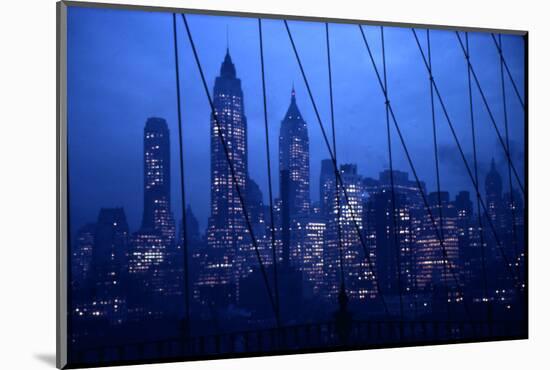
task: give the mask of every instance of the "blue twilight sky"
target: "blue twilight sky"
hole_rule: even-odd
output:
[[[68,7],[68,130],[71,233],[87,222],[95,222],[100,207],[124,206],[132,232],[140,226],[143,203],[143,128],[148,117],[157,116],[167,119],[171,136],[173,210],[177,220],[181,219],[181,199],[179,183],[177,120],[172,19],[171,13]],[[361,174],[375,178],[388,164],[384,99],[357,25],[330,24],[337,148],[339,163],[356,163]],[[211,90],[228,46],[243,86],[249,138],[249,170],[251,177],[259,183],[267,203],[267,177],[257,19],[189,14],[188,21]],[[428,77],[410,28],[385,27],[385,35],[388,87],[391,102],[419,175],[430,191],[436,190]],[[288,107],[291,88],[295,85],[298,105],[309,126],[312,200],[317,200],[320,162],[329,156],[282,20],[263,20],[269,126],[275,197],[278,193],[278,135],[280,123]],[[207,225],[210,201],[209,106],[182,22],[179,16],[177,20],[180,61],[187,198],[203,228]],[[462,145],[472,166],[472,141],[470,128],[466,63],[454,32],[434,29],[430,32],[434,75]],[[324,23],[290,21],[290,26],[325,127],[330,132],[328,77]],[[470,33],[472,61],[500,130],[505,135],[498,54],[489,34]],[[452,192],[473,189],[440,107],[436,101],[436,113],[443,189]],[[474,87],[474,113],[476,122],[480,175],[483,180],[493,156],[504,179],[507,172],[504,154],[478,92]],[[524,169],[524,112],[506,79],[510,141],[514,164],[521,175]],[[524,80],[524,42],[521,36],[503,35],[502,40],[506,60],[522,95]],[[382,64],[380,26],[363,26],[379,68]],[[394,128],[392,128],[395,169],[411,172]],[[426,46],[426,30],[417,30],[421,41]]]

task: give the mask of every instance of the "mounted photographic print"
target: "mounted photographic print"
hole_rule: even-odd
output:
[[[527,32],[316,18],[68,2],[60,2],[58,12],[58,366],[70,368],[485,341],[527,338]]]

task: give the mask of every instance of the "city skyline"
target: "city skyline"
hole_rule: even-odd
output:
[[[248,172],[248,161],[246,119],[243,112],[245,99],[228,48],[214,87],[214,109],[211,119],[211,214],[209,228],[202,234],[189,204],[186,211],[191,219],[192,253],[204,244],[208,251],[202,267],[209,274],[198,276],[198,284],[211,287],[214,274],[231,286],[238,286],[251,268],[258,268],[249,227],[254,231],[254,240],[264,264],[272,264],[271,248],[276,248],[279,262],[288,268],[309,269],[301,259],[308,242],[302,231],[321,223],[323,232],[315,237],[316,243],[322,243],[319,252],[323,265],[323,274],[316,277],[328,284],[327,298],[334,299],[338,293],[344,269],[355,269],[353,274],[367,281],[379,279],[385,291],[395,293],[398,289],[393,280],[397,274],[401,276],[401,268],[407,271],[407,292],[414,286],[423,289],[430,285],[435,275],[446,284],[453,284],[450,272],[443,265],[433,267],[431,262],[413,276],[414,260],[398,262],[392,248],[391,226],[392,202],[390,192],[395,190],[395,209],[399,216],[399,245],[407,245],[412,242],[413,226],[410,220],[416,216],[428,234],[416,241],[418,251],[429,261],[450,259],[452,269],[459,269],[458,215],[460,207],[467,207],[470,222],[477,217],[469,191],[460,191],[453,200],[444,188],[440,194],[428,190],[421,178],[421,190],[405,171],[382,170],[377,179],[362,176],[354,163],[339,164],[342,187],[336,196],[336,179],[331,160],[324,159],[320,179],[319,199],[312,201],[309,197],[310,184],[303,179],[309,176],[309,152],[307,128],[297,105],[294,86],[291,91],[289,108],[280,123],[278,172],[272,175],[281,183],[279,195],[273,198],[275,220],[269,221],[269,203],[264,203],[261,191]],[[128,254],[130,273],[161,265],[182,251],[183,225],[176,231],[170,203],[170,134],[165,119],[158,117],[147,118],[143,133],[143,186],[144,204],[142,224],[133,234],[127,224],[124,208],[100,207],[98,225],[116,220],[114,226],[122,228],[124,234],[133,235],[123,245],[134,245],[136,249]],[[487,212],[481,215],[488,239],[492,238],[486,227],[497,227],[497,237],[502,227],[523,225],[523,203],[515,188],[519,223],[507,221],[506,203],[511,194],[506,192],[502,178],[492,158],[490,171],[479,176],[484,179],[484,196]],[[375,249],[378,261],[374,267],[367,262],[358,247],[365,236]],[[347,287],[348,296],[357,299],[376,296],[378,288],[360,284],[362,288]],[[83,253],[91,258],[88,237],[92,223],[88,222],[77,232],[77,241],[85,239]],[[437,215],[441,201],[442,215],[452,218],[441,226],[437,217],[432,221],[426,213],[421,194],[425,196],[432,213]],[[441,227],[447,258],[440,254],[435,227]],[[238,293],[225,289],[231,301],[240,299]],[[275,228],[275,245],[270,240],[271,221]],[[82,266],[75,276],[84,276],[90,268]],[[503,263],[493,245],[490,256]],[[380,258],[385,258],[387,271],[379,269]],[[162,284],[163,271],[160,275],[157,284]],[[340,263],[342,258],[346,261],[341,271]],[[183,295],[181,283],[177,295]],[[201,299],[195,288],[195,299]],[[136,258],[132,268],[132,256]]]
[[[140,123],[152,116],[165,117],[172,133],[177,133],[170,17],[164,14],[143,15],[138,12],[84,9],[77,8],[69,10],[69,27],[74,31],[69,39],[73,52],[68,54],[69,86],[79,99],[69,103],[69,118],[83,123],[69,131],[69,140],[83,149],[71,153],[74,222],[71,232],[95,216],[94,204],[124,206],[128,213],[128,222],[134,229],[140,222],[142,205],[129,197],[141,184],[138,160]],[[334,49],[335,111],[339,163],[356,163],[361,174],[373,178],[389,166],[385,144],[383,100],[356,27],[349,25],[330,25]],[[261,86],[255,23],[249,19],[192,15],[189,19],[192,28],[209,32],[196,32],[198,51],[204,61],[207,80],[212,84],[227,48],[226,34],[228,27],[233,59],[239,66],[244,93],[250,96],[244,109],[249,121],[250,151],[260,154],[251,158],[250,169],[267,202],[267,173],[265,169],[263,111],[261,100]],[[394,56],[387,59],[390,93],[420,176],[430,189],[435,189],[434,164],[421,158],[430,157],[432,149],[424,143],[430,132],[429,84],[410,30],[386,27],[387,48]],[[264,33],[270,42],[266,49],[266,72],[269,133],[271,143],[278,143],[279,123],[288,108],[288,95],[294,83],[301,112],[309,124],[311,152],[311,197],[318,199],[318,175],[321,169],[321,160],[329,157],[321,138],[315,116],[281,21],[266,20]],[[188,169],[195,174],[188,181],[189,201],[204,231],[209,215],[209,194],[202,190],[209,184],[210,176],[207,166],[195,166],[209,160],[208,146],[196,147],[192,143],[209,141],[208,102],[200,85],[188,42],[182,37],[179,42],[182,56],[180,67],[187,72],[182,80],[184,152]],[[432,31],[434,72],[448,101],[450,113],[469,160],[472,164],[469,118],[465,113],[468,106],[465,62],[455,37],[444,31]],[[319,25],[290,22],[307,69],[325,128],[329,129],[328,95],[326,77],[326,62],[322,55],[324,31]],[[443,185],[453,194],[472,188],[440,110],[436,107],[437,120],[440,131],[441,170],[444,175]],[[480,171],[488,170],[493,156],[501,173],[506,173],[505,157],[478,94],[474,93],[475,114],[479,140],[488,144],[479,147],[478,160]],[[470,40],[475,66],[487,72],[480,75],[482,85],[498,92],[498,57],[489,35],[472,33]],[[510,98],[509,119],[514,164],[521,175],[523,166],[523,116],[516,102]],[[523,79],[523,45],[517,36],[503,35],[504,50],[517,83],[521,86]],[[179,167],[172,161],[172,191],[174,214],[180,215]],[[378,27],[364,26],[378,64],[381,60]],[[410,172],[400,145],[394,141],[394,168]],[[503,133],[501,102],[497,93],[487,97]],[[100,55],[116,56],[121,46],[126,53],[107,71],[102,64]],[[89,189],[85,184],[99,181],[106,173],[116,177],[114,184]],[[107,87],[107,81],[119,81],[113,85],[131,89],[131,95]],[[272,145],[271,163],[278,163],[277,145]],[[96,24],[98,32],[91,34],[79,30]],[[101,152],[93,156],[93,143],[103,143]],[[98,50],[97,56],[81,50],[81,45],[88,45],[88,50]],[[177,159],[178,151],[174,141],[171,147],[171,156]],[[249,47],[235,41],[242,38],[250,39]],[[110,108],[108,101],[119,102],[119,109]],[[143,64],[130,63],[146,54]],[[408,59],[415,61],[410,67],[399,61]],[[421,102],[413,106],[407,101],[419,98]],[[274,191],[278,194],[279,181],[273,181]],[[316,67],[311,57],[322,61]],[[128,115],[121,115],[122,109],[130,109]],[[136,36],[126,37],[128,31]]]
[[[230,42],[228,26],[223,56],[217,59],[217,69],[209,69],[217,56],[214,46],[206,53],[195,53],[203,32],[193,33],[184,14],[172,18],[176,63],[185,63],[171,66],[178,94],[158,94],[154,87],[158,78],[169,78],[165,71],[148,66],[150,85],[144,96],[137,93],[132,107],[111,100],[104,108],[123,115],[122,120],[97,121],[91,132],[84,113],[104,114],[81,105],[89,76],[70,73],[73,60],[69,54],[69,84],[77,87],[69,98],[70,233],[69,355],[81,362],[145,358],[149,350],[160,356],[249,352],[252,331],[259,351],[435,342],[525,335],[526,270],[526,216],[524,202],[523,148],[512,145],[521,123],[518,101],[508,104],[499,93],[505,92],[504,80],[479,96],[488,107],[473,103],[476,95],[445,83],[439,89],[450,99],[447,109],[426,100],[427,76],[387,79],[386,72],[411,62],[403,59],[404,49],[393,54],[386,50],[397,40],[403,42],[406,28],[362,26],[356,31],[368,38],[380,36],[384,76],[379,81],[383,91],[388,86],[390,93],[382,98],[371,89],[362,104],[355,102],[348,112],[341,112],[354,93],[366,88],[361,81],[330,80],[330,96],[322,97],[322,63],[302,70],[302,60],[307,64],[317,53],[314,23],[291,22],[292,32],[285,20],[289,38],[301,73],[295,82],[292,70],[277,58],[277,85],[293,81],[285,91],[264,79],[264,52],[261,59],[263,98],[249,85],[254,57]],[[478,110],[491,107],[490,103],[503,101],[505,141],[493,146],[486,141],[494,128],[486,125]],[[348,48],[327,50],[330,77],[352,55],[341,55]],[[451,147],[444,119],[450,112],[465,152]],[[330,41],[330,29],[337,29],[333,35],[350,31],[345,25],[325,25],[326,45],[344,40],[336,36]],[[257,22],[267,39],[277,34],[277,21]],[[220,17],[192,16],[193,22],[219,28]],[[296,49],[292,34],[311,37],[310,46]],[[434,31],[431,53],[449,31]],[[144,105],[151,109],[155,99],[161,103],[140,122]],[[510,162],[504,166],[497,151],[511,151]],[[377,73],[377,55],[366,45]],[[460,81],[450,72],[442,80]],[[133,53],[122,52],[115,65]],[[99,14],[74,12],[75,18]],[[414,38],[432,34],[413,30]],[[259,116],[258,102],[263,101],[265,112]],[[188,71],[195,66],[202,81]],[[520,163],[518,180],[511,172]],[[474,41],[487,35],[472,33]],[[442,59],[434,58],[434,65],[441,66]],[[471,98],[470,105],[463,106],[464,98]],[[203,87],[201,104],[196,100]],[[245,30],[250,20],[241,20]],[[195,65],[186,65],[192,55]],[[112,12],[101,13],[108,20]],[[101,125],[110,123],[108,132]]]

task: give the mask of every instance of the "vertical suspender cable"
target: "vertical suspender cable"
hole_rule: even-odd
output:
[[[403,305],[402,288],[401,254],[401,249],[398,238],[398,221],[396,211],[396,203],[393,162],[392,147],[392,143],[389,110],[389,102],[387,82],[386,55],[385,48],[384,27],[380,26],[381,37],[383,72],[384,93],[385,103],[386,126],[390,175],[391,195],[392,218],[393,226],[393,238],[396,257],[398,276],[399,307],[400,317],[400,336],[403,337],[403,329],[404,309]]]
[[[445,245],[444,245],[434,216],[429,205],[428,201],[412,159],[394,112],[390,102],[388,102],[388,109],[404,151],[415,180],[417,188],[420,193],[423,202],[431,222],[436,232],[436,237],[442,250],[445,260],[448,260]],[[385,88],[369,44],[361,25],[358,25],[362,38],[377,78],[378,82],[383,94],[386,95]],[[451,265],[449,267],[453,278],[457,287],[460,287],[458,278]],[[473,318],[465,300],[463,300],[465,312],[470,319]],[[416,38],[416,33],[413,28],[413,32]]]
[[[476,197],[477,201],[477,211],[480,251],[482,272],[483,284],[483,297],[482,301],[484,303],[486,299],[488,304],[487,309],[487,318],[490,326],[492,322],[492,313],[491,304],[489,298],[488,284],[486,264],[486,248],[483,231],[482,213],[480,201],[481,197]],[[472,84],[471,77],[471,72],[469,68],[467,68],[468,76],[468,89],[469,103],[470,117],[472,141],[474,165],[474,170],[475,182],[474,186],[478,189],[479,185],[478,165],[477,152],[476,135],[473,104]],[[468,32],[465,32],[466,48],[467,54],[468,61],[470,57],[469,52],[469,37]]]
[[[427,43],[427,48],[429,71],[430,95],[431,112],[432,122],[433,143],[435,163],[437,196],[439,216],[439,228],[443,245],[445,242],[445,237],[443,225],[443,208],[441,196],[441,188],[440,171],[438,149],[437,131],[435,111],[434,100],[434,94],[432,80],[433,82],[433,74],[431,54],[431,49],[430,30],[426,29]],[[450,293],[449,285],[447,281],[448,265],[451,262],[447,260],[447,256],[443,256],[444,261],[443,266],[444,283],[446,295],[445,296],[447,311],[448,330],[450,330],[449,324],[451,320],[451,310]]]
[[[468,67],[471,71],[473,77],[487,112],[500,144],[504,152],[510,167],[516,179],[521,192],[525,195],[525,191],[520,178],[516,169],[512,162],[512,159],[509,151],[505,143],[489,105],[476,73],[471,63],[471,60],[468,59]],[[466,50],[463,42],[457,30],[455,33],[462,51],[466,58]]]
[[[506,72],[513,87],[515,93],[523,109],[525,110],[525,104],[520,94],[516,84],[512,76],[503,53],[501,41],[500,43],[500,34],[499,37],[499,42],[497,42],[497,40],[494,34],[491,34],[494,43],[501,58],[501,61]]]
[[[330,48],[329,28],[329,24],[325,22],[327,59],[328,69],[329,91],[330,111],[333,143],[332,146],[335,160],[337,163],[336,134],[335,127],[334,110],[333,95],[332,72]],[[341,233],[341,226],[340,189],[339,184],[337,179],[338,175],[338,169],[335,167],[335,180],[336,202],[336,208],[338,212],[337,227],[338,247],[340,266],[341,289],[345,294],[345,284],[344,263],[342,242]]]
[[[362,247],[367,260],[368,268],[372,271],[376,287],[385,312],[386,316],[390,316],[389,310],[374,269],[374,265],[371,258],[362,234],[361,229],[357,223],[346,188],[343,183],[343,181],[336,162],[333,152],[316,103],[299,55],[291,32],[287,21],[283,20],[293,51],[295,56],[311,102],[323,137],[323,139],[329,153],[337,179],[340,183],[346,203],[350,210],[352,222],[357,233]]]
[[[251,239],[260,268],[264,282],[269,298],[272,310],[277,318],[277,309],[265,267],[260,254],[256,238],[255,238],[250,218],[247,211],[243,193],[238,183],[235,170],[231,159],[228,146],[222,132],[222,128],[218,120],[213,102],[200,61],[187,19],[185,14],[182,13],[181,15],[192,50],[195,61],[200,75],[204,90],[207,96],[208,102],[211,109],[213,121],[216,126],[218,133],[228,164],[233,183],[235,184],[236,191],[239,199],[246,225],[251,237]]]
[[[182,225],[183,247],[183,259],[185,294],[185,332],[187,334],[190,323],[190,309],[189,286],[189,274],[188,251],[188,235],[186,213],[185,181],[184,170],[183,147],[183,137],[182,126],[181,107],[180,86],[179,65],[178,46],[176,22],[176,13],[172,14],[174,48],[175,58],[176,91],[177,101],[178,128],[179,150],[180,183],[182,200]]]
[[[272,183],[270,154],[269,133],[268,125],[267,104],[264,55],[263,43],[262,22],[261,18],[258,19],[260,50],[261,71],[262,83],[263,104],[264,118],[267,167],[268,181],[268,186],[270,209],[270,217],[271,223],[270,227],[271,231],[271,245],[273,262],[274,276],[274,286],[275,302],[277,311],[276,314],[277,324],[280,328],[281,323],[280,320],[280,301],[278,284],[277,263],[276,243],[274,217],[274,211]]]
[[[482,199],[479,187],[475,180],[471,169],[466,158],[465,154],[449,115],[440,92],[434,78],[432,82],[436,95],[440,104],[449,127],[463,163],[467,171],[468,176],[474,186],[476,193],[476,195],[485,213],[487,214],[487,207]],[[487,220],[500,251],[505,262],[505,265],[511,275],[516,279],[519,279],[515,275],[510,266],[506,255],[503,250],[502,245],[494,224],[488,216]],[[429,71],[429,67],[423,48],[421,47],[415,28],[411,29],[426,69]],[[475,79],[474,71],[470,68],[472,75]],[[459,41],[462,46],[462,41],[459,37]],[[468,61],[468,63],[471,68],[471,64]]]
[[[505,130],[505,140],[508,151],[510,152],[510,147],[509,130],[507,106],[506,91],[504,76],[504,59],[502,51],[502,38],[500,34],[498,36],[498,41],[500,61],[500,71],[501,87],[503,106],[503,114]],[[511,163],[508,161],[508,175],[510,194],[510,210],[512,222],[512,239],[511,241],[516,259],[516,261],[511,261],[517,264],[517,261],[520,257],[518,246],[516,218],[515,204],[512,171]],[[520,276],[519,269],[519,264],[518,267],[518,276]]]

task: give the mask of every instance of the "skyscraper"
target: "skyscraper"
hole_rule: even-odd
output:
[[[487,230],[487,243],[488,245],[487,266],[493,276],[493,282],[498,286],[508,285],[512,275],[511,271],[520,276],[520,274],[523,257],[522,253],[523,235],[523,204],[521,195],[514,189],[510,192],[503,195],[503,189],[502,178],[496,167],[495,160],[492,158],[490,171],[486,175],[485,182],[487,219],[487,223],[484,229]],[[494,226],[497,236],[491,231]],[[490,219],[492,226],[488,222]]]
[[[375,258],[376,275],[381,289],[385,294],[402,295],[409,293],[414,288],[413,259],[413,225],[410,202],[404,193],[395,188],[395,216],[391,189],[382,187],[379,191],[373,194],[369,199],[364,210],[364,218],[366,238],[370,248],[374,250]]]
[[[156,231],[166,240],[166,244],[171,245],[175,239],[175,223],[171,210],[170,181],[171,177],[170,164],[170,140],[169,131],[165,119],[153,117],[147,120],[144,130],[144,206],[141,230]]]
[[[337,297],[341,284],[341,273],[343,271],[346,287],[346,291],[350,299],[362,299],[372,296],[377,293],[372,289],[372,272],[369,268],[368,261],[362,246],[360,233],[363,233],[363,198],[362,177],[357,173],[357,164],[342,164],[339,169],[343,187],[339,188],[339,203],[337,198],[335,188],[329,195],[330,202],[329,215],[327,222],[327,241],[324,253],[324,264],[326,291],[329,298]],[[340,245],[342,249],[343,268],[341,272],[340,262]]]
[[[236,74],[236,70],[228,50],[220,70],[220,75],[216,77],[213,94],[213,111],[211,115],[210,143],[211,161],[211,210],[208,227],[207,236],[208,247],[219,251],[208,253],[218,256],[218,261],[212,269],[219,276],[210,278],[205,277],[205,281],[235,285],[238,281],[243,269],[238,263],[242,256],[249,254],[251,247],[250,238],[243,212],[242,204],[237,191],[237,185],[244,199],[247,193],[248,166],[247,149],[247,121],[244,112],[243,94],[240,80]],[[228,299],[233,300],[237,295],[230,293]]]
[[[331,208],[330,199],[331,201],[331,194],[333,194],[335,190],[336,178],[332,161],[331,159],[324,159],[321,163],[321,171],[319,181],[319,191],[321,215],[328,219]]]
[[[424,181],[418,184],[415,180],[410,180],[407,172],[396,170],[385,170],[379,173],[378,179],[367,178],[363,180],[365,208],[365,226],[366,240],[369,246],[376,247],[373,259],[381,289],[386,293],[398,294],[399,276],[401,280],[401,294],[405,295],[415,291],[416,287],[415,265],[416,261],[416,244],[422,225],[425,209],[419,185],[424,192],[426,191]],[[393,178],[393,190],[395,192],[397,235],[394,235],[394,227],[392,199],[392,176]],[[397,236],[397,248],[394,244]],[[399,257],[399,268],[397,262]]]
[[[422,229],[417,240],[416,257],[417,270],[416,273],[416,282],[418,289],[423,289],[429,287],[443,287],[448,288],[450,293],[456,285],[454,278],[459,265],[458,222],[458,216],[454,204],[450,201],[448,192],[431,192],[428,197],[428,201],[432,211],[433,219],[427,214],[424,215]],[[441,237],[446,253],[446,258],[445,258],[439,237]],[[440,208],[439,199],[441,199],[441,211]],[[439,216],[441,213],[442,219]]]
[[[199,227],[199,223],[193,211],[188,204],[186,211],[187,237],[189,238],[188,243],[190,249],[195,250],[200,247],[201,239],[201,235]],[[180,222],[179,244],[182,245],[184,244],[183,222]]]
[[[296,95],[293,87],[291,94],[291,100],[290,105],[284,118],[281,123],[279,138],[279,172],[288,171],[288,180],[281,176],[281,181],[289,181],[286,185],[288,191],[287,198],[282,200],[287,203],[290,220],[303,216],[307,216],[310,208],[310,174],[309,151],[309,141],[307,125],[298,108],[296,101]]]
[[[491,162],[491,166],[490,170],[487,174],[485,180],[486,202],[487,213],[493,224],[497,228],[502,226],[502,212],[503,208],[502,191],[502,179],[498,171],[497,172],[494,157]]]
[[[519,191],[513,188],[512,192],[505,193],[503,197],[504,211],[505,237],[507,246],[509,246],[507,252],[510,260],[515,266],[517,271],[524,272],[523,268],[525,255],[524,253],[525,233],[524,206],[522,197]]]
[[[284,118],[281,123],[279,137],[279,167],[280,189],[282,204],[281,214],[282,242],[282,257],[284,265],[290,263],[290,255],[301,255],[299,250],[304,242],[299,237],[305,235],[297,230],[306,224],[310,206],[309,140],[307,126],[297,106],[294,87],[291,92],[291,101]],[[299,263],[294,265],[298,267]]]
[[[174,219],[171,209],[170,137],[167,122],[162,118],[152,117],[147,120],[144,129],[144,160],[143,164],[144,178],[144,205],[142,223],[140,229],[131,236],[128,264],[129,281],[130,285],[129,310],[134,318],[152,317],[160,317],[167,313],[168,304],[166,298],[182,295],[182,260],[175,239],[176,232]]]
[[[256,240],[259,252],[262,260],[265,265],[271,264],[272,260],[271,240],[270,225],[266,221],[266,210],[267,210],[263,203],[263,195],[259,186],[254,180],[249,177],[247,183],[246,206]],[[257,268],[259,265],[257,257],[255,253],[249,253],[243,260],[243,262],[248,269]]]
[[[131,235],[131,246],[128,261],[129,292],[128,301],[128,308],[132,319],[142,320],[148,318],[157,318],[162,317],[166,308],[162,305],[167,303],[164,301],[165,290],[168,285],[167,272],[168,258],[168,253],[166,243],[160,233],[151,230],[143,229]]]
[[[290,243],[292,247],[289,258],[291,267],[301,272],[301,278],[303,281],[303,292],[304,296],[311,297],[320,293],[323,287],[324,271],[323,267],[324,255],[324,248],[326,244],[326,222],[325,218],[321,216],[318,208],[306,217],[297,218],[293,224],[292,234],[290,236]]]
[[[494,282],[506,279],[507,275],[506,262],[503,257],[501,248],[506,248],[511,249],[511,243],[503,244],[504,240],[503,236],[507,232],[504,217],[505,208],[502,193],[503,187],[501,174],[497,171],[494,157],[491,161],[491,167],[485,178],[485,185],[486,219],[483,220],[487,223],[483,229],[488,231],[486,237],[488,246],[486,255],[487,267],[491,272],[494,277]],[[498,240],[492,232],[493,226],[498,236]],[[510,223],[509,227],[512,231],[512,226]]]
[[[479,234],[477,218],[474,223],[473,214],[473,205],[468,191],[460,191],[455,198],[454,204],[457,214],[457,231],[459,251],[460,261],[460,269],[461,281],[470,288],[474,284],[475,278],[480,270],[479,252],[480,238],[475,234]]]
[[[92,261],[92,257],[95,235],[95,231],[96,225],[92,223],[85,225],[78,230],[75,245],[71,252],[71,277],[72,281],[71,284],[74,290],[82,289],[86,284],[90,276],[90,270]]]
[[[129,232],[125,214],[123,208],[101,208],[96,225],[94,244],[92,255],[93,298],[94,316],[106,316],[111,322],[119,323],[124,320],[126,313],[125,307],[126,301],[125,287],[127,267],[127,253]]]

